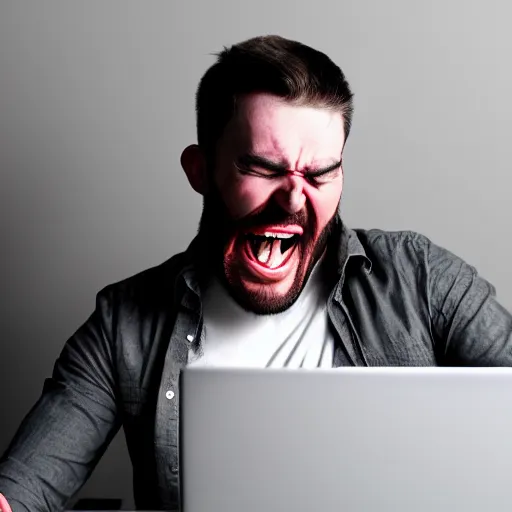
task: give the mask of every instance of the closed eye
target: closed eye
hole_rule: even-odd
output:
[[[272,179],[284,176],[289,172],[287,171],[279,171],[267,169],[260,168],[254,169],[256,168],[243,167],[235,163],[235,168],[242,174],[247,175],[251,175],[267,179]]]
[[[313,183],[322,184],[332,180],[338,177],[340,172],[341,167],[339,164],[335,167],[322,170],[309,172],[305,174],[306,179],[307,179]]]
[[[326,168],[313,171],[297,172],[279,168],[276,164],[275,168],[267,167],[251,166],[241,165],[237,163],[234,164],[237,171],[244,175],[251,175],[267,179],[273,179],[292,174],[301,175],[308,181],[313,184],[317,185],[325,183],[334,179],[339,175],[342,163],[340,161]]]

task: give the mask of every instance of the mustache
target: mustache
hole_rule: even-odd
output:
[[[269,225],[297,225],[302,227],[305,232],[312,227],[310,224],[310,220],[307,211],[303,209],[293,214],[287,212],[275,204],[268,204],[263,206],[251,214],[235,221],[235,228],[238,230],[246,230],[250,231],[253,228]]]
[[[203,198],[203,209],[198,232],[210,240],[210,244],[219,244],[224,240],[243,231],[247,231],[269,225],[299,225],[307,236],[315,232],[316,226],[315,219],[309,213],[307,207],[292,214],[283,209],[273,198],[248,214],[242,217],[234,218],[229,214],[221,195],[216,186],[212,186],[210,193]]]

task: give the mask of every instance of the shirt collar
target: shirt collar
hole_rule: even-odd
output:
[[[350,259],[356,258],[362,261],[366,273],[370,275],[372,268],[372,261],[368,256],[356,232],[345,225],[338,214],[333,232],[333,237],[336,241],[333,240],[333,244],[337,251],[337,258],[338,274],[343,276],[347,264]]]

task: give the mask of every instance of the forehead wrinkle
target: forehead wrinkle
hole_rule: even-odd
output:
[[[238,141],[237,148],[231,148],[237,153],[244,151],[258,155],[285,166],[291,170],[301,170],[328,165],[340,159],[343,147],[343,140],[341,141],[339,154],[332,155],[332,143],[323,144],[324,136],[317,131],[330,130],[334,129],[338,116],[333,112],[328,112],[324,122],[319,122],[318,129],[311,131],[300,127],[305,126],[311,128],[303,117],[311,112],[315,114],[319,109],[290,106],[280,101],[254,98],[244,98],[243,108],[237,109],[236,121],[232,123],[233,137]],[[299,121],[299,126],[295,127],[293,119]],[[343,131],[342,116],[338,117]],[[327,141],[331,138],[327,132]]]
[[[284,149],[280,144],[277,138],[270,133],[267,133],[264,139],[256,140],[250,136],[245,138],[245,143],[241,149],[243,152],[257,156],[260,156],[278,164],[288,167],[290,163],[286,157],[286,153]]]
[[[285,142],[281,141],[274,133],[270,133],[270,151],[266,148],[261,148],[264,150],[260,154],[281,164],[286,165],[288,169],[301,172],[332,164],[336,162],[340,159],[343,147],[342,143],[338,154],[325,153],[325,148],[322,147],[321,140],[304,133],[299,137],[295,137]],[[326,128],[330,127],[334,120],[331,115],[326,124]]]
[[[293,154],[288,154],[276,137],[272,137],[272,142],[273,150],[270,152],[264,152],[260,154],[273,160],[277,163],[287,166],[289,170],[302,171],[306,171],[326,164],[326,162],[333,163],[337,160],[338,155],[334,156],[317,156],[318,151],[317,144],[305,141],[301,141],[298,146],[298,154],[295,156],[296,148],[293,148]]]
[[[285,149],[281,144],[278,138],[274,134],[270,133],[270,152],[269,149],[264,150],[267,156],[275,160],[279,163],[287,166],[288,167],[292,164],[288,157]]]
[[[297,157],[295,154],[297,149],[293,148],[293,154],[288,154],[274,137],[275,144],[270,148],[255,144],[251,144],[248,153],[252,155],[262,157],[278,165],[280,165],[292,171],[304,172],[313,170],[330,165],[338,161],[341,157],[341,153],[334,155],[327,155],[317,156],[318,151],[316,147],[306,148],[307,143],[299,144]],[[309,146],[316,146],[314,143]]]

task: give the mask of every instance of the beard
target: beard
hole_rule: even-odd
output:
[[[203,243],[202,248],[203,268],[207,269],[208,273],[218,278],[232,298],[245,310],[259,315],[280,313],[286,310],[296,302],[308,280],[317,262],[325,252],[330,234],[337,221],[336,212],[320,233],[315,237],[317,228],[314,216],[305,208],[299,212],[291,215],[285,211],[275,202],[269,202],[260,209],[241,219],[233,219],[229,214],[218,189],[213,184],[209,193],[204,199],[198,234]],[[292,283],[284,293],[277,293],[270,284],[260,283],[256,286],[247,286],[247,273],[239,256],[240,250],[228,250],[229,245],[239,248],[242,243],[246,243],[242,234],[259,227],[270,225],[298,225],[304,230],[293,250],[297,252],[298,261]],[[251,281],[254,285],[254,276]]]

